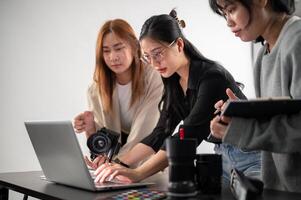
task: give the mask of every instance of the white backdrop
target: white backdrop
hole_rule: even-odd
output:
[[[251,67],[250,43],[243,43],[229,31],[223,18],[216,15],[209,9],[208,0],[166,0],[162,1],[156,0],[149,1],[141,0],[112,0],[108,1],[100,0],[12,0],[0,0],[0,90],[1,94],[0,113],[0,172],[15,171],[40,170],[40,166],[36,157],[23,123],[26,120],[72,120],[75,115],[86,109],[86,89],[92,78],[94,67],[94,51],[97,34],[100,27],[106,20],[114,18],[122,18],[128,21],[133,27],[138,35],[143,22],[152,15],[167,13],[176,6],[180,20],[184,19],[186,23],[185,34],[190,41],[195,44],[204,55],[221,63],[231,72],[237,81],[243,82],[246,86],[244,91],[248,97],[254,97]],[[212,145],[205,144],[198,148],[200,152],[212,152]],[[78,136],[85,151],[85,140],[84,136]]]

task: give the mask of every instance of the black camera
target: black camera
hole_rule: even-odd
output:
[[[93,134],[89,137],[87,141],[87,145],[91,152],[91,159],[93,160],[99,155],[106,155],[109,161],[111,161],[112,157],[118,153],[121,145],[118,141],[120,134],[104,127]]]

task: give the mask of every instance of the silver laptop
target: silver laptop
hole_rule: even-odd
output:
[[[26,121],[25,125],[34,149],[37,156],[46,179],[52,182],[94,191],[118,189],[124,188],[139,187],[154,184],[145,182],[135,183],[120,183],[116,182],[94,183],[91,173],[84,160],[82,152],[73,128],[71,121]]]

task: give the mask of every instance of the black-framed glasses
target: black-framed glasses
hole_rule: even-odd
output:
[[[161,62],[164,57],[164,52],[173,45],[176,41],[177,40],[172,41],[167,47],[166,45],[164,49],[163,47],[162,49],[155,52],[152,52],[152,53],[148,55],[144,54],[141,59],[144,62],[148,64],[151,64],[152,61],[156,62],[158,62],[156,63]]]
[[[236,81],[236,85],[238,86],[241,91],[245,88],[245,85],[243,83],[239,82]]]

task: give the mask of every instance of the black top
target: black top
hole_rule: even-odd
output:
[[[207,138],[210,132],[210,122],[214,115],[215,110],[214,105],[219,99],[227,100],[226,89],[230,88],[239,98],[244,99],[245,97],[238,87],[230,73],[221,66],[215,63],[210,63],[200,60],[191,60],[189,71],[188,87],[185,95],[178,81],[175,82],[174,90],[176,90],[180,106],[172,105],[173,109],[168,112],[163,108],[158,122],[152,133],[140,142],[150,147],[157,152],[163,144],[166,138],[172,134],[174,130],[181,120],[184,120],[184,125],[194,127],[194,131],[189,131],[188,136],[185,131],[185,137],[193,138],[197,139],[197,144],[201,143],[203,139]],[[169,121],[170,125],[169,129],[166,128],[166,122]],[[175,75],[179,81],[179,75],[175,74]],[[164,99],[163,102],[167,102]]]

